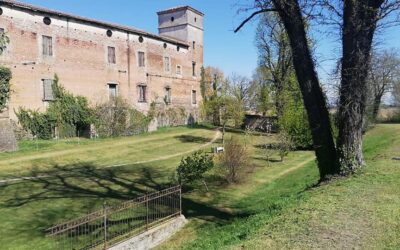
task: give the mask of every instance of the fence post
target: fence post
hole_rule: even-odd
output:
[[[107,211],[106,202],[104,202],[103,205],[104,222],[104,250],[108,249],[107,248]]]
[[[149,203],[148,194],[146,191],[146,197],[145,195],[146,199],[146,231],[148,230],[149,218]]]

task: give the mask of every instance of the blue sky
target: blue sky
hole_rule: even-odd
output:
[[[131,26],[157,34],[157,11],[177,6],[185,5],[189,5],[205,13],[205,46],[204,55],[205,65],[209,65],[219,67],[228,75],[234,72],[250,77],[257,65],[257,51],[254,45],[254,37],[257,21],[251,22],[247,25],[238,33],[234,35],[233,30],[245,16],[237,14],[238,4],[247,4],[250,0],[111,0],[21,0],[23,2],[100,20]],[[318,72],[324,83],[328,77],[328,73],[332,71],[340,46],[337,39],[334,35],[330,37],[325,35],[315,34],[313,38],[317,41],[316,46],[316,57],[319,61],[318,68]],[[379,36],[380,46],[400,49],[400,28],[396,27],[387,30]]]

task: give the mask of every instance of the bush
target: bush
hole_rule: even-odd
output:
[[[129,105],[126,100],[119,97],[117,97],[105,103],[96,106],[94,110],[94,119],[97,132],[101,137],[112,137],[129,135],[136,134],[146,131],[152,119],[152,112],[147,116],[136,110]]]
[[[284,132],[281,132],[279,136],[278,153],[280,157],[281,162],[283,162],[284,159],[288,154],[294,147],[294,145],[289,135]]]
[[[29,131],[34,137],[41,139],[51,139],[53,136],[54,127],[56,126],[56,119],[47,113],[41,113],[37,111],[28,110],[26,109],[20,108],[18,112],[16,112],[19,122],[25,131]]]
[[[243,144],[237,137],[232,137],[228,140],[226,140],[224,148],[224,152],[218,156],[218,161],[222,171],[228,183],[235,183],[239,182],[240,178],[242,177],[242,173],[246,168],[250,166],[250,155],[248,150]]]
[[[59,85],[57,75],[55,75],[55,80],[52,86],[54,95],[54,100],[50,102],[47,111],[42,113],[32,110],[20,108],[16,113],[20,124],[25,130],[42,139],[51,139],[53,136],[55,128],[58,128],[58,135],[62,137],[71,137],[76,136],[76,132],[87,129],[93,120],[92,111],[89,107],[87,99],[81,96],[76,96],[66,91],[63,87]]]
[[[8,99],[9,99],[10,91],[10,81],[12,77],[12,74],[9,68],[0,67],[0,111],[4,109],[6,107]]]
[[[198,151],[182,159],[180,164],[177,169],[178,180],[180,184],[188,184],[193,183],[197,181],[202,181],[205,186],[208,190],[206,183],[204,179],[204,174],[208,171],[214,167],[213,157],[208,155],[202,151]]]

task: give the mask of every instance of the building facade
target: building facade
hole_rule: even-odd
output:
[[[99,21],[59,12],[9,0],[0,0],[0,32],[5,32],[11,41],[0,57],[0,64],[11,69],[13,74],[11,85],[12,89],[8,112],[11,119],[16,119],[14,111],[22,107],[44,111],[53,98],[51,86],[56,73],[59,78],[59,84],[71,93],[87,97],[91,105],[107,102],[112,96],[119,96],[125,99],[134,107],[143,112],[148,111],[152,102],[171,107],[183,107],[189,117],[196,117],[198,106],[201,100],[200,89],[200,71],[203,64],[203,14],[188,6],[175,8],[158,12],[159,35],[153,34],[133,28]]]

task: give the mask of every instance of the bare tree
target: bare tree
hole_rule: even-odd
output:
[[[367,75],[370,63],[370,56],[372,43],[376,29],[380,25],[379,21],[395,12],[400,5],[400,1],[390,0],[372,0],[358,1],[352,0],[334,1],[322,0],[318,1],[296,0],[254,0],[254,6],[257,10],[244,20],[235,31],[239,30],[246,23],[256,15],[267,12],[277,12],[289,38],[295,71],[301,90],[309,121],[321,179],[325,179],[332,175],[343,174],[349,174],[364,164],[362,149],[362,130],[366,106],[367,90]],[[336,149],[334,141],[324,94],[321,88],[315,68],[315,65],[307,38],[306,22],[307,18],[316,18],[320,16],[329,16],[323,23],[339,25],[342,37],[341,81],[339,93],[339,106],[338,119],[339,133]]]
[[[369,94],[369,100],[368,102],[371,106],[371,115],[373,120],[376,120],[379,110],[383,96],[390,91],[394,87],[394,83],[399,81],[400,75],[400,59],[395,50],[383,50],[385,51],[373,53],[372,56],[371,63],[368,80]]]
[[[251,83],[250,79],[244,76],[240,75],[236,73],[233,73],[228,79],[229,89],[230,95],[243,105],[244,109],[249,109],[250,104],[249,103],[250,99]]]
[[[283,105],[281,96],[287,79],[294,71],[293,67],[291,50],[289,41],[282,23],[276,13],[264,13],[261,18],[257,28],[255,41],[259,52],[259,61],[260,67],[263,67],[266,80],[271,83],[274,92],[275,106],[278,116],[282,114],[283,110]]]

